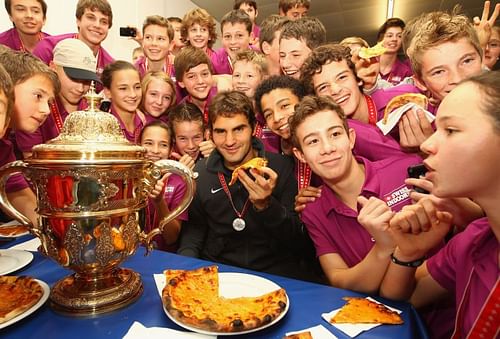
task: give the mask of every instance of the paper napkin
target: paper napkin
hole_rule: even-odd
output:
[[[122,339],[144,339],[142,338],[154,339],[158,338],[159,339],[216,339],[216,336],[212,336],[206,335],[190,332],[179,331],[171,329],[158,327],[146,327],[139,322],[135,321],[132,325],[127,333]]]
[[[322,314],[323,319],[333,326],[345,333],[351,337],[354,337],[365,331],[369,330],[383,324],[348,324],[350,323],[342,324],[335,324],[330,322],[330,320],[340,309],[340,308],[327,313]],[[399,315],[402,311],[399,310],[386,305],[390,310],[397,312]],[[367,297],[368,300],[379,303],[381,303],[371,297]]]
[[[35,237],[35,238],[19,244],[10,247],[10,249],[23,250],[35,252],[39,249],[38,248],[41,244],[40,239]]]
[[[166,279],[165,274],[153,274],[153,276],[158,292],[161,298],[163,289],[165,287],[166,283]]]
[[[431,123],[435,120],[435,116],[431,113],[414,103],[408,103],[391,112],[388,116],[387,123],[384,124],[383,120],[378,121],[376,125],[377,125],[384,135],[387,135],[397,124],[405,112],[413,108],[417,109],[418,108],[423,109],[423,110],[428,121]],[[417,118],[416,112],[414,111]]]
[[[316,326],[298,331],[297,331],[286,333],[287,337],[289,335],[297,334],[303,332],[309,331],[310,332],[313,339],[336,339],[338,338],[322,325],[318,325]]]

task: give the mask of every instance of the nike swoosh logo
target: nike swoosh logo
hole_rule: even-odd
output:
[[[214,194],[218,192],[223,189],[222,187],[217,189],[212,188],[211,191],[212,194]]]

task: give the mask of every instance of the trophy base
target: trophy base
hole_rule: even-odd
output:
[[[54,310],[65,315],[78,316],[93,316],[114,311],[127,306],[137,300],[143,291],[143,286],[139,274],[129,269],[118,268],[107,274],[95,277],[82,276],[78,274],[74,274],[66,277],[58,281],[53,287],[50,294],[51,306]]]

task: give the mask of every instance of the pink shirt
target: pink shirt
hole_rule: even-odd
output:
[[[134,65],[138,71],[140,75],[141,80],[142,79],[148,71],[147,68],[147,58],[144,56],[138,59]],[[165,66],[163,70],[174,82],[176,81],[174,63],[170,61],[169,56],[171,55],[167,55],[167,58],[169,61]]]
[[[498,256],[500,245],[491,229],[487,218],[481,218],[471,223],[464,231],[452,238],[444,248],[435,255],[427,260],[427,268],[433,279],[456,296],[457,309],[462,301],[462,309],[463,317],[458,325],[464,337],[468,334],[482,307],[500,275]]]
[[[264,145],[264,149],[269,152],[276,153],[280,153],[280,137],[270,130],[261,114],[257,114],[256,119],[256,131],[260,131],[259,134],[261,135],[255,135],[260,139]]]
[[[0,167],[6,164],[17,160],[14,154],[13,147],[12,143],[5,138],[1,138],[0,141]],[[9,193],[16,192],[29,187],[29,186],[22,174],[15,174],[9,178],[6,184],[6,192]]]
[[[138,143],[139,136],[142,129],[146,123],[146,118],[142,112],[137,111],[134,117],[134,127],[135,125],[134,131],[128,131],[119,115],[116,111],[112,104],[110,113],[114,115],[117,119],[119,123],[121,129],[126,139],[130,142],[135,144]]]
[[[14,50],[19,51],[24,51],[25,49],[19,36],[17,29],[13,27],[14,28],[12,28],[1,33],[0,34],[0,44],[4,45]],[[49,36],[49,34],[42,32],[40,32],[40,38],[42,39],[48,36]]]
[[[209,56],[211,60],[212,65],[214,72],[215,75],[220,74],[227,74],[231,75],[233,71],[232,65],[231,65],[229,56],[225,49],[226,48],[219,48],[219,49],[215,51]]]
[[[170,212],[179,205],[187,189],[186,184],[181,177],[175,174],[173,174],[168,177],[164,192],[164,198]],[[158,227],[159,220],[158,219],[155,206],[151,198],[149,199],[147,209],[147,218],[146,225],[144,229],[146,233],[149,233],[153,228]],[[164,240],[162,235],[158,235],[153,240],[156,244],[155,248],[171,252],[175,252],[177,248],[177,244],[167,245]],[[188,214],[187,209],[179,215],[176,219],[182,221],[188,221]]]
[[[353,210],[338,199],[334,192],[327,186],[323,184],[321,196],[314,202],[308,204],[300,216],[305,224],[316,248],[316,254],[319,256],[330,253],[338,253],[349,267],[353,267],[364,259],[375,243],[371,236],[361,224],[357,221],[358,211]],[[372,196],[377,197],[385,201],[393,211],[399,211],[403,206],[411,204],[410,189],[404,182],[407,177],[407,167],[416,164],[415,160],[410,158],[390,158],[376,162],[372,162],[362,158],[357,158],[358,162],[364,164],[366,177],[360,194],[368,198]]]
[[[413,74],[411,67],[408,62],[402,61],[401,60],[397,58],[395,63],[393,65],[389,73],[385,74],[380,73],[382,79],[386,80],[394,85],[398,85],[403,79],[407,77],[411,77]]]

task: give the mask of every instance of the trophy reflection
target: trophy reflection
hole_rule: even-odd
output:
[[[152,238],[162,232],[162,228],[186,209],[192,199],[194,191],[194,174],[185,166],[173,160],[161,160],[154,163],[145,159],[146,152],[143,147],[131,144],[123,136],[116,118],[110,114],[97,110],[99,98],[92,89],[87,97],[89,109],[72,113],[67,118],[59,136],[45,144],[34,146],[32,158],[22,161],[15,161],[0,168],[0,203],[19,221],[30,228],[30,232],[41,239],[41,252],[75,273],[60,280],[52,287],[50,297],[53,308],[60,312],[73,315],[94,315],[119,309],[133,302],[142,294],[143,286],[139,274],[131,270],[119,267],[120,263],[135,252],[141,242],[150,249]],[[140,228],[140,212],[146,206],[149,193],[158,179],[167,172],[180,175],[186,183],[187,190],[179,206],[161,221],[159,227],[146,234]],[[37,211],[39,215],[39,225],[34,225],[10,204],[5,191],[5,184],[10,175],[22,172],[30,181],[37,197]]]

